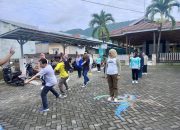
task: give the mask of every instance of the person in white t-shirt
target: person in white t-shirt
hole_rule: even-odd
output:
[[[91,54],[89,54],[89,61],[90,59],[89,67],[90,73],[92,70],[93,59]]]
[[[118,80],[120,75],[121,65],[120,67],[120,62],[117,58],[117,53],[115,49],[110,49],[109,52],[109,56],[107,60],[106,67],[107,81],[108,81],[110,96],[108,99],[108,101],[111,101],[118,102],[117,95],[118,97]]]
[[[59,98],[59,94],[57,92],[53,87],[57,84],[57,80],[53,69],[52,66],[47,63],[47,59],[42,58],[41,60],[40,58],[40,62],[39,60],[40,64],[41,70],[34,76],[30,79],[26,81],[25,80],[25,84],[29,83],[30,82],[35,79],[35,78],[39,76],[42,77],[43,77],[42,80],[43,82],[42,83],[43,87],[41,93],[42,105],[44,106],[39,110],[43,112],[49,111],[47,97],[48,92],[50,91],[57,97],[55,98]]]

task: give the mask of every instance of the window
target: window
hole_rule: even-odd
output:
[[[53,53],[54,54],[59,54],[59,48],[54,48],[52,49]]]

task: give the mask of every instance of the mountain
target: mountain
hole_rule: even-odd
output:
[[[66,31],[65,33],[74,34],[79,34],[91,37],[92,35],[93,28],[88,28],[84,30],[80,29],[74,29]],[[132,21],[128,21],[116,23],[108,24],[107,26],[110,32],[113,30],[116,30],[129,25],[130,24],[136,20],[130,20]]]

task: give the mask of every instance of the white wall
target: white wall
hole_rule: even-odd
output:
[[[65,53],[68,54],[76,54],[76,50],[78,53],[79,54],[84,54],[85,50],[85,47],[80,47],[82,48],[75,46],[67,46],[65,49]],[[56,50],[54,49],[59,49],[58,53],[64,53],[63,45],[58,43],[50,43],[49,46],[49,54],[53,54],[53,49]]]
[[[20,58],[21,56],[20,46],[18,42],[16,40],[0,39],[0,58],[4,57],[8,52],[11,47],[13,47],[15,50],[16,51],[12,58]],[[8,24],[4,22],[0,21],[0,34],[2,34],[8,32],[17,28],[16,26],[9,24]],[[24,44],[23,51],[24,49],[24,54],[33,54],[37,53],[35,51],[35,42],[26,42],[28,43]]]
[[[81,47],[81,48],[77,46],[69,46],[67,47],[66,48],[66,54],[76,54],[77,51],[78,53],[79,54],[84,54],[85,50],[85,47]]]
[[[35,44],[36,48],[36,53],[49,53],[49,44],[45,44],[37,43],[39,44]]]
[[[49,46],[49,54],[54,54],[56,53],[52,50],[58,49],[58,53],[61,54],[59,53],[63,53],[63,46],[61,44],[57,43],[50,43]]]
[[[8,52],[11,47],[15,49],[15,54],[11,57],[14,58],[20,58],[21,56],[21,51],[19,43],[15,40],[12,40],[0,39],[0,58],[1,58],[7,55]],[[28,42],[23,46],[24,54],[33,54],[37,53],[35,51],[35,43],[33,42],[29,42],[31,41]]]

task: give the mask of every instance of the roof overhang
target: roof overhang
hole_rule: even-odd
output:
[[[121,33],[123,34],[118,34],[112,35],[109,37],[114,37],[121,36],[129,34],[140,33],[147,32],[158,31],[158,29],[156,28],[152,29],[148,29],[142,30],[137,30]],[[168,31],[180,30],[180,27],[172,29],[167,28],[169,29],[166,28],[161,30],[163,31],[161,32]]]
[[[153,41],[153,36],[154,34],[153,35],[154,31],[156,36],[156,41],[158,38],[158,30],[156,29],[149,29],[147,30],[140,30],[128,32],[123,33],[123,34],[118,35],[114,35],[110,37],[112,40],[116,40],[122,43],[126,43],[126,37],[127,37],[130,43],[134,45],[142,44],[143,42],[148,41]],[[173,29],[162,29],[161,40],[165,40],[169,42],[180,43],[180,36],[179,38],[180,32],[180,27]]]
[[[30,41],[39,41],[53,43],[58,43],[72,45],[77,45],[92,46],[96,46],[102,43],[102,41],[95,39],[91,39],[81,38],[77,38],[70,35],[66,35],[62,33],[58,32],[45,31],[33,29],[23,28],[17,28],[17,29],[10,31],[1,35],[0,34],[0,38],[7,39],[23,40]]]

